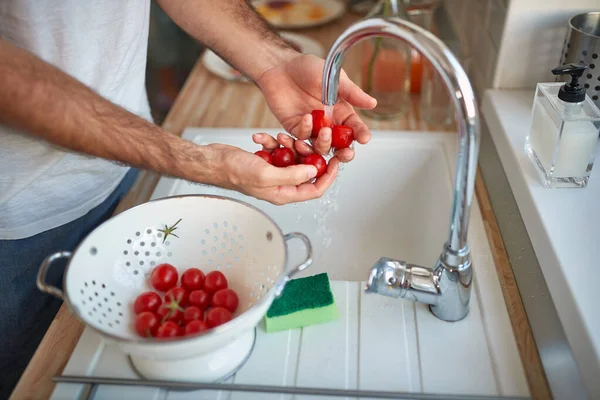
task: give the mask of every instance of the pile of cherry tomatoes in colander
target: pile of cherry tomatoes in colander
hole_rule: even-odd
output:
[[[150,284],[155,291],[147,291],[137,296],[133,306],[135,314],[135,330],[141,336],[163,339],[184,336],[196,335],[230,321],[239,304],[238,296],[232,289],[228,288],[228,281],[222,272],[214,270],[205,275],[199,268],[189,268],[182,273],[180,280],[177,269],[171,265],[166,263],[156,266],[152,271],[150,277]]]
[[[280,147],[269,152],[265,150],[260,150],[254,153],[262,158],[269,163],[277,167],[285,167],[297,164],[296,163],[295,155],[291,149],[284,147]],[[354,133],[352,128],[344,125],[332,125],[331,147],[335,149],[349,148],[354,140]],[[317,169],[317,179],[327,171],[327,162],[321,155],[314,153],[304,157],[301,157],[298,161],[303,164],[314,165]],[[313,120],[313,125],[311,137],[313,139],[317,138],[322,127],[328,126],[325,120],[324,110],[313,110],[311,113]]]

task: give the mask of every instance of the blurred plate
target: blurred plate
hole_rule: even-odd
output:
[[[251,4],[259,14],[263,16],[272,26],[283,29],[294,29],[312,27],[330,22],[342,16],[345,11],[345,4],[340,0],[252,0]]]
[[[234,81],[249,82],[249,80],[242,75],[228,64],[221,58],[208,48],[204,53],[202,61],[205,68],[214,74],[224,79]],[[322,45],[307,36],[288,32],[279,32],[280,36],[294,48],[298,51],[305,54],[312,54],[319,57],[324,58],[325,54],[325,51]]]

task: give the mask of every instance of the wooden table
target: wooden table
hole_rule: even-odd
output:
[[[165,129],[179,136],[187,126],[241,128],[245,127],[276,128],[282,127],[270,111],[259,89],[251,83],[235,83],[226,81],[208,72],[199,60],[192,71],[163,125]],[[512,324],[531,392],[535,399],[551,399],[539,357],[496,221],[483,181],[479,174],[476,185],[477,195]],[[54,388],[52,377],[61,374],[84,329],[84,325],[63,304],[14,391],[10,399],[48,399]],[[433,131],[446,131],[454,135],[454,128],[432,125],[425,122],[420,117],[418,97],[412,97],[408,112],[404,118],[385,122],[363,118],[372,130],[381,129]],[[140,175],[129,193],[121,202],[116,213],[146,201],[150,198],[160,176],[150,172],[145,172]],[[325,26],[301,32],[318,41],[328,50],[343,30],[360,17],[348,14],[339,20]],[[344,67],[349,76],[356,81],[358,48],[348,53]]]

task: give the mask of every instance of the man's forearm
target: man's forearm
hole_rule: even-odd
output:
[[[78,81],[28,52],[0,39],[0,122],[26,131],[61,147],[137,167],[198,182],[211,183],[208,165],[212,162],[210,149],[195,145],[165,131],[153,124],[108,101]]]
[[[277,33],[273,32],[259,15],[254,12],[244,0],[159,0],[160,7],[183,29],[197,40],[203,43],[255,81],[265,72],[285,59],[298,54],[282,40]]]

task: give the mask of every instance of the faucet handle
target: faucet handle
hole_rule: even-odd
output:
[[[436,306],[441,291],[438,282],[440,269],[436,270],[407,263],[403,261],[399,261],[384,257],[382,257],[372,267],[370,273],[365,289],[365,293],[375,293],[395,298],[402,298]]]
[[[407,263],[403,261],[392,260],[391,258],[382,257],[372,266],[365,289],[365,293],[374,293],[396,298],[403,297],[403,285],[405,281],[407,267]]]

